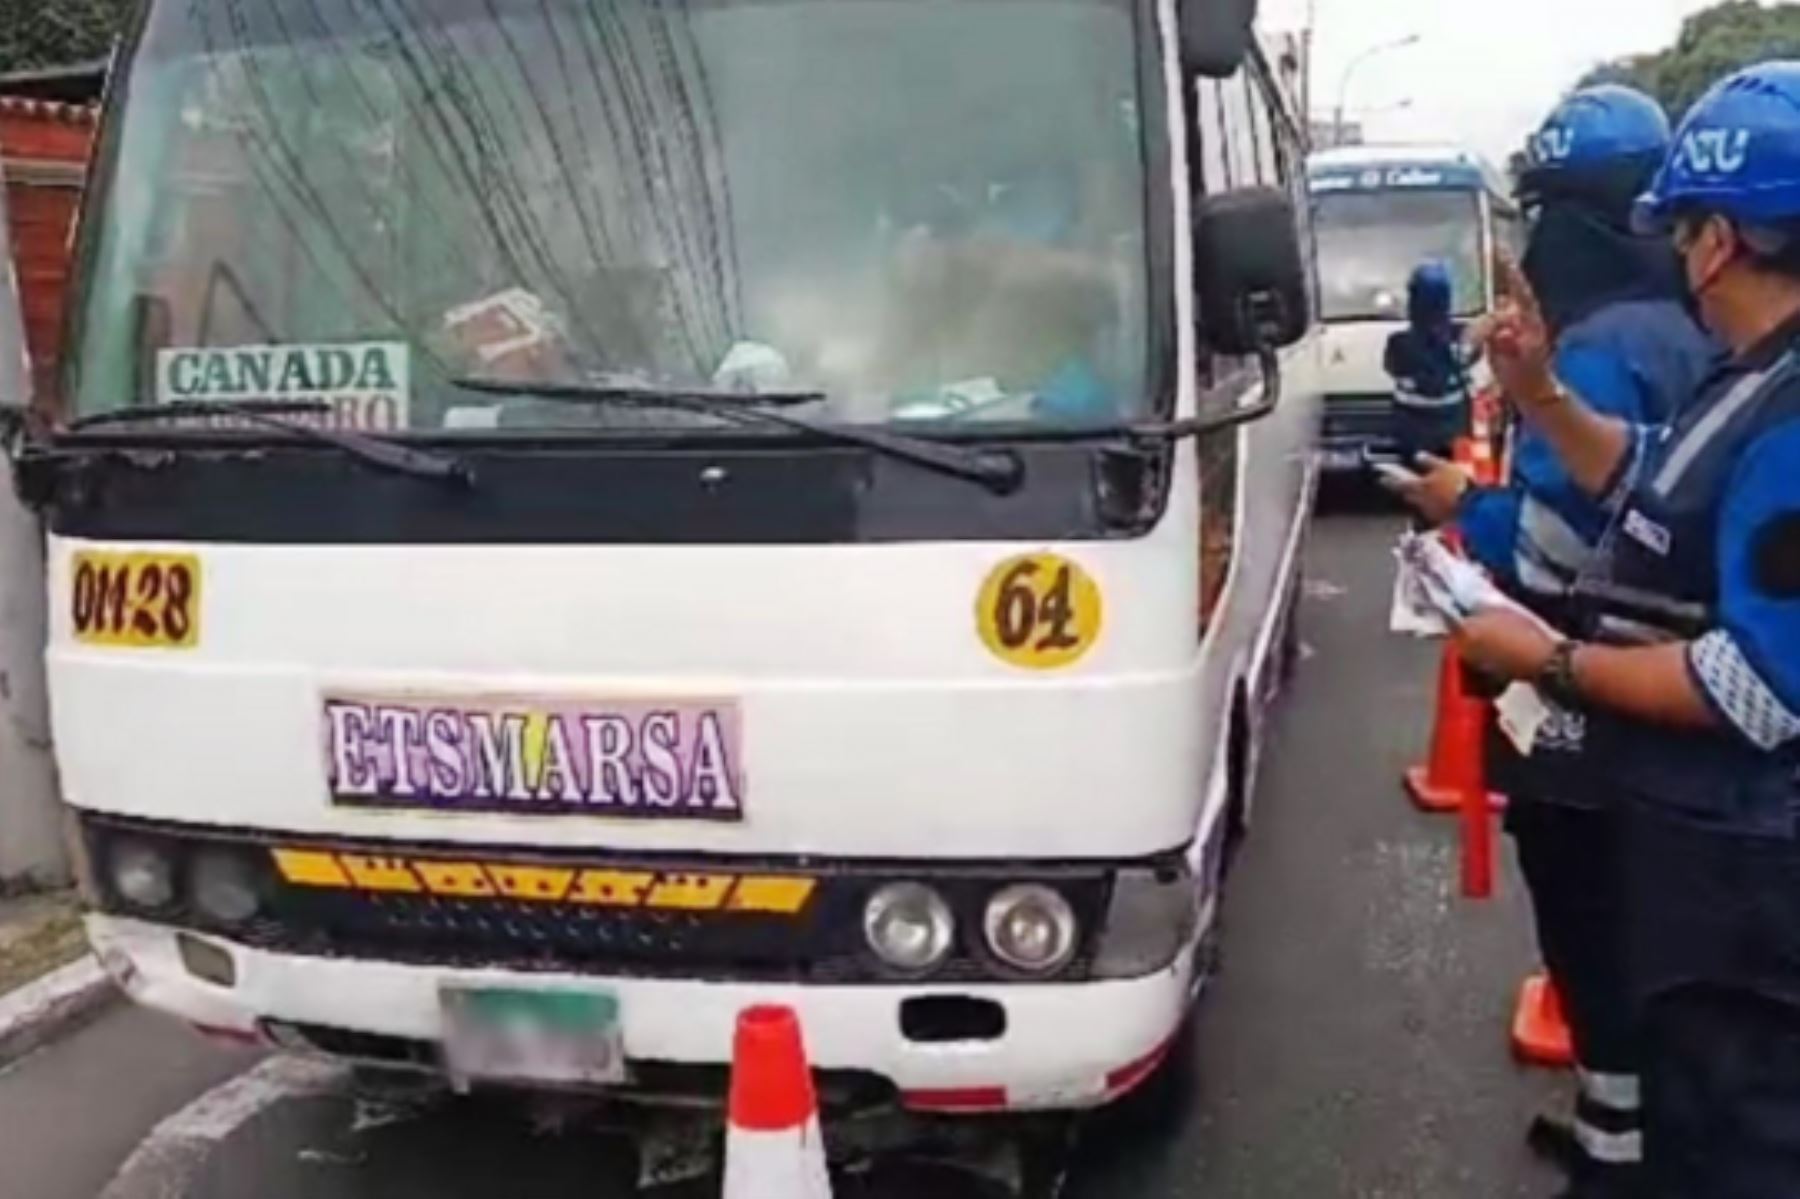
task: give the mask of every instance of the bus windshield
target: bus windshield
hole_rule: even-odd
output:
[[[1322,286],[1322,318],[1327,321],[1398,320],[1405,319],[1407,280],[1416,267],[1432,259],[1445,263],[1453,277],[1455,314],[1466,317],[1478,314],[1486,304],[1487,276],[1480,231],[1480,206],[1476,193],[1464,191],[1367,191],[1323,195],[1315,199],[1315,221]]]
[[[1130,0],[170,0],[155,4],[128,77],[100,192],[68,389],[79,415],[150,402],[311,397],[352,401],[347,422],[392,431],[566,426],[610,419],[529,398],[531,382],[823,393],[821,415],[841,422],[1118,420],[1147,407],[1146,191],[1136,13]],[[473,377],[525,385],[520,396],[472,393],[450,382]]]

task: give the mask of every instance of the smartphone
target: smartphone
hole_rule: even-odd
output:
[[[1392,484],[1407,484],[1419,482],[1423,477],[1395,462],[1372,462],[1371,467],[1383,481]]]

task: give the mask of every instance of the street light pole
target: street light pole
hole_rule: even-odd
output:
[[[1317,0],[1308,0],[1306,19],[1302,34],[1302,76],[1300,84],[1300,112],[1302,116],[1302,124],[1306,127],[1307,151],[1311,150],[1313,119],[1313,88],[1315,41],[1317,18]]]
[[[1345,135],[1346,108],[1350,86],[1357,69],[1378,55],[1418,44],[1422,37],[1415,33],[1393,41],[1370,47],[1354,57],[1345,68],[1341,78],[1333,125],[1334,140],[1341,143]]]

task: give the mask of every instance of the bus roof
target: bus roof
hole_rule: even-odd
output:
[[[1468,149],[1452,145],[1369,145],[1329,149],[1309,156],[1308,172],[1314,194],[1351,191],[1411,190],[1483,190],[1498,198],[1509,199],[1512,191],[1500,173],[1480,155]]]

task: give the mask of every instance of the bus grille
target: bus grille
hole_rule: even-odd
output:
[[[1385,443],[1393,440],[1394,403],[1391,396],[1384,394],[1331,395],[1324,405],[1322,434],[1325,443]]]
[[[957,917],[960,934],[949,960],[920,982],[962,984],[1002,981],[1068,983],[1088,980],[1111,877],[1100,867],[1028,868],[770,862],[733,859],[651,861],[590,853],[339,841],[302,843],[261,834],[226,835],[88,817],[82,823],[90,861],[105,863],[115,842],[158,847],[186,877],[201,858],[229,854],[256,875],[263,902],[256,917],[238,925],[212,920],[185,892],[169,908],[139,912],[112,890],[105,870],[97,871],[95,902],[101,910],[210,933],[253,948],[308,956],[370,959],[404,964],[712,981],[771,981],[822,984],[891,984],[901,980],[865,947],[861,916],[869,897],[882,886],[901,880],[927,881],[941,893]],[[1083,933],[1079,950],[1064,969],[1046,978],[1028,980],[992,962],[980,937],[984,905],[998,889],[1027,880],[1053,886],[1070,903]]]

